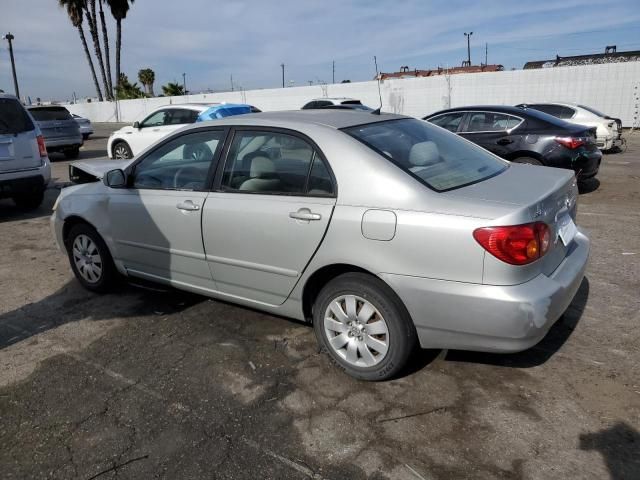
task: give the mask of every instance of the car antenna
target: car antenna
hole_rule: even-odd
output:
[[[374,58],[374,63],[375,67],[376,75],[378,90],[379,95],[380,105],[377,109],[371,112],[371,113],[375,115],[379,115],[381,114],[382,102],[381,92],[380,81],[380,76],[378,70],[377,63],[377,59],[375,55]]]

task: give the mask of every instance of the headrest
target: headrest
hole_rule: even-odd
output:
[[[409,162],[414,166],[424,166],[436,163],[440,161],[440,154],[437,145],[432,141],[424,141],[413,145],[410,151],[409,158]]]
[[[275,166],[272,160],[265,156],[256,156],[251,160],[250,171],[250,178],[257,178],[267,176],[276,172]]]

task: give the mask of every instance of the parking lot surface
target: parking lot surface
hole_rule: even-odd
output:
[[[42,208],[28,213],[17,210],[9,200],[0,201],[0,473],[3,479],[69,478],[362,479],[468,479],[640,478],[640,137],[634,134],[625,153],[604,155],[599,177],[580,195],[578,223],[591,234],[592,252],[586,278],[568,311],[539,345],[521,354],[504,355],[462,352],[421,352],[403,378],[383,383],[361,383],[336,370],[317,348],[312,328],[304,324],[182,292],[129,284],[109,296],[88,293],[74,280],[66,257],[56,249],[47,223],[59,188],[68,181],[66,160],[54,156],[52,181]],[[95,136],[84,144],[81,159],[105,156],[106,138],[114,125],[97,125]]]

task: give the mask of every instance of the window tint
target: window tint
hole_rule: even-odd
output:
[[[506,114],[487,112],[470,112],[467,126],[464,132],[481,132],[504,131],[518,124],[519,120],[516,118]]]
[[[311,109],[316,108],[316,106],[317,102],[313,101],[310,101],[312,102],[309,102],[302,107],[302,109]]]
[[[301,195],[311,190],[316,190],[311,194],[323,194],[332,193],[331,181],[326,168],[311,146],[305,141],[295,136],[273,132],[239,131],[235,135],[225,167],[223,175],[222,186],[227,190],[254,193]],[[314,179],[310,186],[306,184],[313,163]],[[325,181],[329,177],[329,186]]]
[[[36,121],[49,121],[64,120],[68,120],[72,119],[71,115],[67,109],[63,107],[39,107],[37,108],[30,109],[30,113]]]
[[[402,119],[369,124],[343,130],[362,142],[412,176],[436,191],[446,191],[481,181],[496,175],[508,168],[507,164],[485,150],[450,133],[434,127],[427,122],[411,119]]]
[[[150,152],[140,163],[135,166],[134,177],[134,188],[160,189],[203,190],[206,186],[206,181],[210,166],[220,145],[223,135],[223,131],[204,131],[180,136]]]
[[[569,119],[573,117],[576,111],[572,108],[563,106],[559,106],[559,113],[558,117],[562,119]]]
[[[152,114],[148,117],[140,124],[141,128],[156,127],[165,125],[165,119],[169,110],[161,110]]]
[[[459,113],[449,113],[445,114],[429,119],[428,121],[438,126],[446,129],[452,132],[456,132],[458,129],[462,119],[464,116],[464,112]]]
[[[15,134],[34,130],[34,126],[25,109],[16,99],[8,98],[0,98],[0,134]]]
[[[172,109],[168,111],[166,116],[164,120],[164,125],[175,125],[195,123],[199,112],[193,110],[185,109]]]

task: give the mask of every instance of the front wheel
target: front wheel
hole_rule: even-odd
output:
[[[78,224],[71,229],[67,238],[66,246],[71,266],[76,277],[83,287],[89,290],[97,292],[107,292],[115,285],[118,274],[109,251],[104,241],[94,228],[86,224]]]
[[[121,141],[116,143],[113,147],[113,158],[118,160],[129,159],[133,157],[133,154],[130,147],[126,142]]]
[[[372,381],[385,380],[396,376],[406,365],[417,344],[417,337],[414,326],[405,307],[391,289],[379,279],[370,275],[358,273],[348,273],[335,278],[323,288],[315,302],[313,314],[314,328],[318,342],[329,355],[335,364],[355,378]]]

